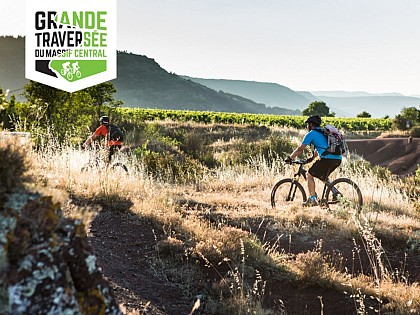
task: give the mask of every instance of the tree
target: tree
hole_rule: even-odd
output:
[[[70,93],[34,81],[30,81],[25,87],[23,95],[30,103],[37,106],[40,111],[44,112],[42,119],[46,119],[48,121],[54,121],[55,116],[59,113],[64,103],[69,99]]]
[[[52,132],[56,139],[60,140],[64,140],[70,131],[74,135],[83,135],[94,122],[97,124],[97,120],[104,108],[109,108],[118,104],[114,100],[113,95],[116,91],[112,83],[107,82],[78,91],[73,93],[69,93],[31,80],[25,87],[24,95],[28,101],[27,107],[31,109],[31,114],[25,118],[30,127],[39,129],[45,131]]]
[[[334,113],[330,113],[329,110],[330,110],[326,103],[322,101],[315,101],[311,103],[310,103],[308,107],[301,113],[305,116],[307,116],[318,115],[324,117],[334,117],[335,115]]]
[[[420,123],[420,110],[415,107],[403,107],[400,114],[396,115],[394,120],[393,123],[396,128],[402,130],[407,130],[414,126],[419,125]]]
[[[6,103],[6,92],[3,92],[2,88],[0,86],[0,111],[4,110]]]
[[[92,97],[93,104],[96,108],[96,112],[98,117],[102,115],[102,106],[109,106],[116,107],[121,106],[119,102],[114,100],[114,95],[112,95],[116,93],[116,90],[113,84],[109,82],[105,82],[91,87],[86,88],[85,91]]]
[[[365,111],[364,111],[359,114],[357,114],[357,117],[360,118],[371,118],[371,114]]]
[[[9,96],[9,101],[7,101],[6,97],[8,96],[9,90],[3,91],[1,87],[0,88],[0,126],[4,129],[10,130],[14,130],[14,126],[11,122],[12,117],[14,113],[14,108],[16,103],[16,99],[14,95]]]

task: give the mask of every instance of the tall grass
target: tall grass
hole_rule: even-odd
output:
[[[204,167],[201,174],[192,172],[189,181],[169,181],[164,169],[157,175],[149,170],[145,161],[130,153],[120,155],[118,159],[124,162],[129,168],[129,175],[117,174],[106,168],[87,172],[81,172],[81,166],[89,160],[89,152],[80,150],[69,145],[46,146],[36,153],[32,173],[37,179],[36,184],[50,190],[64,190],[69,195],[60,197],[68,212],[80,211],[70,206],[70,201],[75,199],[93,206],[92,211],[99,211],[98,205],[110,211],[128,211],[152,219],[168,238],[155,249],[166,249],[158,253],[160,259],[176,266],[177,273],[182,274],[191,266],[182,263],[181,257],[211,265],[220,276],[210,279],[213,283],[208,300],[218,305],[212,307],[214,313],[236,310],[236,314],[270,314],[273,310],[264,306],[265,282],[264,276],[272,269],[305,283],[316,283],[327,288],[350,293],[355,301],[355,309],[362,313],[367,312],[364,308],[366,296],[372,296],[379,301],[376,310],[393,310],[400,314],[411,314],[420,310],[420,289],[417,284],[395,275],[395,266],[388,266],[381,239],[399,246],[403,251],[408,243],[418,241],[415,231],[420,229],[419,215],[409,197],[400,188],[400,182],[390,175],[380,173],[352,155],[345,161],[335,175],[349,177],[359,185],[365,199],[366,221],[357,221],[353,213],[330,213],[318,207],[306,209],[297,204],[278,211],[272,210],[270,204],[270,191],[275,182],[281,178],[291,176],[293,168],[285,165],[279,152],[272,151],[269,156],[262,152],[246,159],[241,163],[221,163],[212,168]],[[339,244],[353,238],[362,240],[362,251],[369,256],[370,268],[357,273],[344,267],[339,258],[326,255],[321,245],[311,250],[292,254],[294,241],[279,247],[279,240],[284,236],[293,239],[304,233],[311,241],[331,237]],[[299,131],[272,128],[274,132],[295,144],[300,136]],[[209,146],[225,146],[224,151],[236,150],[235,143],[232,139],[219,140],[215,136]],[[194,287],[194,277],[179,277],[182,284],[188,282],[191,295]],[[262,238],[259,234],[262,222],[269,222],[269,227]],[[266,233],[277,234],[277,242],[265,237]],[[181,255],[164,255],[169,252],[179,252]],[[163,272],[169,272],[169,268],[163,268]],[[319,181],[316,188],[323,187]],[[355,257],[354,264],[359,263]]]

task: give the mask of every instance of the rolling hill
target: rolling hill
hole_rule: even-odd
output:
[[[118,78],[112,81],[117,89],[116,98],[124,101],[124,106],[169,109],[207,110],[212,111],[299,115],[311,102],[323,100],[338,117],[354,117],[365,110],[375,117],[394,116],[399,113],[403,107],[419,106],[420,102],[420,97],[406,96],[396,93],[390,93],[374,94],[365,92],[327,91],[310,92],[306,91],[294,91],[287,87],[274,83],[234,80],[193,78],[185,76],[180,76],[166,71],[153,59],[143,56],[125,52],[118,52]],[[17,37],[0,37],[0,86],[19,94],[27,81],[24,77],[24,37]]]
[[[313,92],[301,91],[294,91],[284,86],[274,83],[234,80],[193,78],[186,76],[182,77],[216,90],[236,94],[270,106],[276,107],[295,108],[303,110],[313,101],[324,101],[337,116],[342,117],[354,117],[358,114],[366,110],[375,117],[382,117],[386,115],[394,116],[400,112],[403,106],[408,107],[420,104],[420,98],[408,97],[397,93],[375,94],[364,92],[328,91]]]
[[[184,79],[173,73],[168,72],[162,68],[152,59],[144,56],[123,52],[119,52],[117,56],[118,70],[117,79],[111,81],[117,89],[116,99],[121,99],[126,107],[136,107],[170,109],[196,110],[251,113],[280,114],[298,115],[301,111],[275,107],[271,108],[244,97],[223,92],[219,92],[189,80]],[[19,95],[27,81],[24,74],[25,59],[24,54],[24,37],[0,37],[0,86],[5,89],[9,89]]]
[[[375,95],[369,96],[341,97],[331,97],[318,95],[317,98],[325,102],[332,110],[337,112],[341,111],[349,114],[343,116],[355,116],[359,113],[366,111],[372,115],[372,117],[383,117],[387,115],[393,117],[401,112],[402,107],[417,107],[420,103],[420,98],[405,96],[388,95],[388,96]]]
[[[194,78],[186,76],[182,77],[198,83],[204,85],[217,91],[222,91],[239,95],[270,106],[283,107],[293,109],[298,109],[302,110],[306,108],[310,102],[308,98],[294,91],[287,87],[274,83],[269,83],[249,81],[217,79],[210,79]]]
[[[313,92],[303,91],[294,91],[281,85],[273,83],[243,81],[239,80],[189,78],[194,81],[214,89],[237,94],[253,100],[274,106],[280,106],[288,108],[292,108],[305,109],[312,101],[324,101],[333,113],[334,111],[338,117],[354,117],[358,114],[364,111],[368,112],[374,117],[383,117],[387,115],[392,117],[399,113],[403,107],[419,106],[420,102],[420,98],[411,96],[407,96],[397,93],[386,93],[376,94],[364,92],[330,91],[317,91]]]
[[[173,73],[169,73],[158,65],[154,60],[147,57],[123,52],[118,52],[118,78],[112,81],[118,90],[116,98],[123,100],[126,106],[131,107],[142,107],[166,109],[179,109],[213,111],[257,113],[276,114],[285,114],[298,115],[301,111],[275,107],[271,108],[261,103],[246,98],[246,97],[220,91],[218,92],[210,88],[195,82],[183,78]]]
[[[0,37],[0,86],[4,89],[8,89],[11,91],[19,90],[19,92],[28,81],[25,78],[25,43],[23,37],[13,38],[15,37]]]

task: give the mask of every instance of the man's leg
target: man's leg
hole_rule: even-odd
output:
[[[306,177],[308,188],[309,193],[309,197],[303,204],[303,206],[314,206],[318,205],[318,200],[315,189],[315,183],[314,176],[307,172]]]
[[[114,150],[115,150],[114,146],[109,146],[108,149],[108,164],[110,164],[112,159],[113,153],[114,155]]]
[[[108,164],[110,164],[112,159],[112,157],[116,151],[117,150],[121,149],[122,146],[120,145],[113,145],[108,148]]]
[[[316,195],[315,188],[315,181],[313,176],[308,172],[306,175],[307,175],[307,180],[308,190],[310,194],[310,196],[314,196]]]

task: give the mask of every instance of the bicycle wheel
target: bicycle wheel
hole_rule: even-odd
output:
[[[326,193],[326,199],[329,210],[336,211],[342,210],[349,211],[355,211],[359,215],[363,205],[363,199],[362,194],[358,186],[352,180],[345,178],[338,178],[331,183],[328,187]]]
[[[271,204],[273,208],[284,206],[293,203],[297,203],[301,204],[306,201],[307,198],[306,193],[302,185],[298,182],[292,179],[288,178],[278,181],[274,186],[271,193]]]
[[[127,166],[121,162],[116,162],[111,165],[111,169],[115,172],[127,175],[129,174]]]

